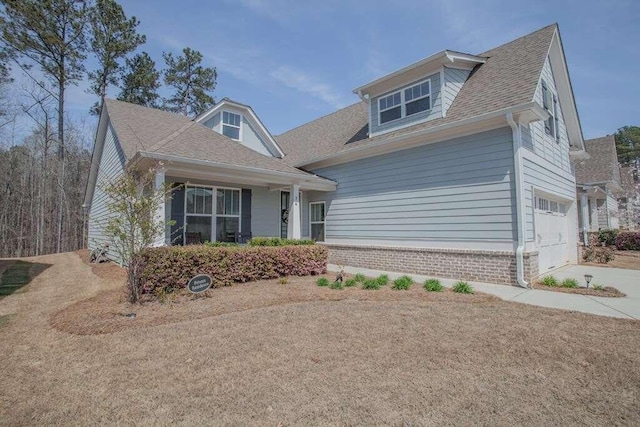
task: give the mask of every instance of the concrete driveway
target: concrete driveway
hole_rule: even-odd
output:
[[[476,290],[482,292],[494,295],[504,300],[545,307],[569,310],[604,316],[640,320],[640,271],[588,266],[575,265],[565,267],[551,272],[555,277],[561,280],[568,277],[576,278],[580,284],[584,284],[584,274],[593,274],[593,283],[616,287],[628,296],[622,298],[600,297],[564,293],[535,289],[525,289],[515,286],[510,286],[468,281]],[[350,274],[361,273],[373,277],[383,273],[388,275],[392,280],[400,276],[404,273],[349,267],[344,267],[345,271]],[[444,286],[450,287],[457,281],[450,279],[440,279]],[[415,274],[408,274],[418,282],[422,282],[428,277]],[[328,271],[339,271],[339,266],[329,264]]]

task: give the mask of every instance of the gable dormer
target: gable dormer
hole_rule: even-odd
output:
[[[250,106],[233,101],[227,98],[223,98],[220,102],[210,109],[196,118],[195,121],[259,153],[269,156],[282,158],[284,154],[271,135]]]
[[[445,50],[395,72],[380,78],[352,91],[369,103],[369,135],[374,136],[420,123],[446,116],[447,111],[473,68],[477,65],[485,62],[487,58]]]

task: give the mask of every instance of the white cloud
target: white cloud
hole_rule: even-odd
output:
[[[344,107],[347,103],[342,95],[335,90],[331,85],[317,80],[303,71],[287,66],[279,66],[271,71],[269,75],[283,84],[288,87],[310,95],[327,103],[335,108],[339,108]]]

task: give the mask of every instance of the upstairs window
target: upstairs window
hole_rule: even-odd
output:
[[[235,140],[240,140],[240,131],[241,115],[225,111],[223,112],[222,129],[222,133],[226,136]]]
[[[379,99],[380,123],[384,123],[401,118],[402,114],[401,96],[401,92],[397,92],[395,93]]]
[[[543,108],[549,113],[549,118],[545,122],[545,133],[553,137],[559,143],[559,136],[558,125],[559,121],[558,114],[558,103],[556,95],[551,91],[546,82],[547,81],[541,80],[542,88]]]
[[[430,79],[386,96],[379,98],[379,124],[383,124],[395,120],[422,112],[427,111],[431,109],[430,87]]]

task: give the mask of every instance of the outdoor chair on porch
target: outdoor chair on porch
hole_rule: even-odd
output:
[[[201,235],[202,236],[200,232],[187,232],[186,235],[186,245],[190,245],[199,244],[203,243]]]
[[[252,237],[252,233],[244,233],[237,232],[233,233],[229,233],[232,241],[238,244],[246,244]]]

